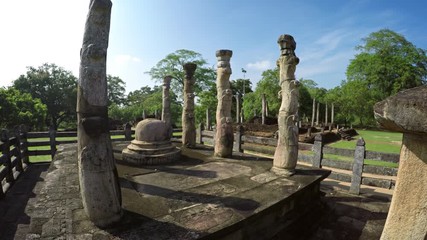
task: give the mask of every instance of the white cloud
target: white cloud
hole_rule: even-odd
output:
[[[268,60],[264,60],[262,61],[258,61],[253,63],[249,63],[245,66],[249,69],[259,71],[263,71],[271,68],[271,62]]]
[[[117,64],[126,64],[132,62],[138,63],[141,62],[141,59],[137,57],[126,54],[119,54],[121,55],[116,55],[114,58],[114,62]]]

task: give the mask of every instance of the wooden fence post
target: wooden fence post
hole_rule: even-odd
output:
[[[242,153],[243,152],[242,145],[243,126],[241,125],[237,125],[236,134],[235,140],[233,146],[233,151],[240,152]]]
[[[51,154],[51,159],[53,160],[57,149],[56,146],[56,131],[54,127],[52,126],[50,126],[49,131],[50,144]]]
[[[353,168],[353,172],[351,180],[350,193],[355,194],[359,194],[360,192],[360,187],[362,180],[362,175],[364,162],[365,154],[365,142],[363,138],[359,138],[357,142],[354,157]]]
[[[15,131],[15,135],[16,141],[14,146],[16,149],[17,155],[15,161],[17,161],[16,164],[16,171],[20,172],[21,174],[24,170],[23,162],[22,158],[21,143],[20,137],[20,133],[19,129],[16,129]]]
[[[320,134],[319,134],[315,136],[315,141],[313,147],[314,154],[312,162],[312,166],[314,167],[321,168],[321,164],[323,157],[323,136]]]
[[[196,142],[199,144],[204,144],[202,137],[202,133],[204,129],[204,125],[203,123],[199,123],[196,134]]]
[[[20,134],[19,133],[21,146],[20,148],[21,150],[21,155],[23,163],[29,165],[28,145],[27,133],[28,131],[25,125],[21,125],[19,130]]]
[[[130,123],[128,121],[124,126],[124,130],[125,140],[129,140],[128,141],[132,140],[132,132],[131,127],[132,127]]]
[[[6,160],[5,161],[4,165],[6,168],[7,169],[6,180],[8,183],[12,183],[14,180],[12,165],[11,161],[10,150],[10,143],[8,133],[9,132],[5,129],[3,129],[1,133],[1,141],[3,142],[3,146],[2,153],[5,157]]]

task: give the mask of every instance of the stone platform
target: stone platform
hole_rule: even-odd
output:
[[[29,202],[26,212],[31,218],[30,228],[26,239],[187,239],[281,239],[285,236],[297,234],[301,237],[309,233],[307,219],[313,220],[319,198],[319,186],[321,181],[329,175],[330,171],[299,166],[295,175],[288,178],[280,177],[269,171],[272,165],[272,160],[243,154],[236,155],[231,159],[212,157],[213,153],[211,148],[204,146],[191,150],[183,149],[181,160],[169,165],[134,167],[121,164],[120,151],[130,143],[117,143],[115,149],[123,200],[124,216],[120,223],[107,229],[99,229],[88,220],[84,212],[79,192],[76,149],[76,145],[61,145],[44,181],[37,185],[37,197]]]

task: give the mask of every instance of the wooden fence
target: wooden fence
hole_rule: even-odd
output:
[[[397,168],[368,165],[364,163],[365,159],[397,163],[399,162],[399,154],[392,154],[366,151],[364,140],[360,138],[354,150],[346,149],[341,149],[324,146],[322,136],[317,134],[314,144],[299,143],[299,148],[300,152],[298,161],[304,163],[317,167],[325,167],[333,169],[330,178],[351,183],[350,192],[359,194],[361,184],[385,188],[389,189],[393,189],[395,184],[395,177],[397,174]],[[51,160],[56,152],[56,146],[60,144],[73,143],[77,143],[77,132],[63,132],[52,130],[48,132],[17,132],[10,134],[5,130],[2,131],[0,146],[2,150],[0,160],[0,180],[1,184],[0,193],[0,199],[30,163],[29,157],[32,156],[48,155]],[[273,155],[277,143],[277,139],[251,136],[243,134],[241,126],[235,134],[234,151],[242,152],[247,151],[264,154]],[[122,130],[114,130],[109,132],[112,137],[112,141],[130,141],[134,132],[129,126]],[[198,142],[214,145],[214,132],[205,130],[199,127],[197,133]],[[333,154],[353,158],[353,161],[341,161],[324,158],[324,154]],[[33,150],[32,147],[44,147],[49,148],[45,150]],[[174,132],[179,132],[183,130],[174,128]],[[73,138],[66,140],[61,140],[61,138]]]
[[[397,175],[397,168],[371,165],[365,164],[365,159],[384,162],[399,163],[399,154],[382,153],[380,152],[366,151],[364,139],[359,139],[354,149],[342,149],[324,146],[323,141],[323,136],[320,134],[316,136],[314,144],[299,143],[299,149],[298,162],[302,163],[309,164],[315,167],[323,167],[331,169],[332,172],[329,178],[351,183],[350,188],[351,193],[359,194],[361,184],[365,185],[379,187],[389,189],[393,189],[395,184],[395,178]],[[275,148],[277,145],[277,139],[244,135],[240,127],[235,134],[234,138],[235,140],[233,150],[241,152],[248,151],[270,155],[274,155]],[[214,145],[214,132],[210,131],[204,130],[199,126],[197,134],[199,143],[204,143],[210,145]],[[328,159],[323,156],[326,154],[330,154],[353,158],[353,161],[337,160]]]
[[[47,132],[14,132],[11,134],[6,130],[2,130],[1,140],[0,145],[2,152],[0,159],[0,199],[4,197],[6,191],[10,188],[20,175],[22,173],[26,170],[27,166],[31,163],[29,159],[32,156],[47,156],[46,162],[52,160],[57,150],[57,144],[77,143],[77,131],[71,131],[63,132],[52,129]],[[123,130],[114,130],[110,131],[111,139],[113,141],[130,141],[135,132],[129,125]],[[38,149],[34,149],[34,147],[41,147],[48,148],[43,150]],[[181,132],[183,129],[174,129],[173,132]]]

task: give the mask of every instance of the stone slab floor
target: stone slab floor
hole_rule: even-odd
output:
[[[301,239],[343,239],[347,240],[356,239],[379,239],[386,217],[391,196],[381,196],[373,194],[363,194],[359,196],[350,195],[345,192],[333,187],[332,180],[326,179],[321,189],[323,194],[317,215],[319,219],[316,230]],[[30,217],[24,212],[28,202],[35,204],[33,200],[35,196],[40,190],[36,185],[37,181],[44,183],[48,165],[31,165],[27,171],[16,183],[7,194],[6,198],[0,200],[0,239],[31,239],[30,229],[42,226],[30,226]],[[130,188],[141,188],[140,191],[147,192],[153,191],[159,194],[168,195],[167,189],[157,189],[153,186],[156,181],[162,181],[161,178],[146,179],[148,175],[140,175],[136,172],[132,173],[125,169],[119,170],[127,173],[121,179],[121,184]],[[56,208],[63,217],[63,221],[49,223],[51,227],[50,231],[66,231],[69,224],[67,217],[77,219],[85,219],[83,211],[76,211],[72,214],[65,211],[61,212],[61,208]],[[202,174],[206,177],[197,181],[208,181],[214,172],[203,169],[192,169],[192,171],[178,170],[174,168],[164,168],[171,173],[178,171],[190,177],[195,174]],[[224,178],[232,175],[237,171],[245,171],[245,168],[234,169],[231,164],[226,168],[212,161],[211,167],[221,170]],[[79,227],[82,232],[91,227],[90,222],[81,221]],[[152,209],[147,205],[145,210],[153,215],[160,214],[161,209]],[[59,213],[54,212],[38,212],[39,217],[48,217]],[[194,220],[187,223],[196,229],[200,221]],[[240,207],[251,209],[253,202],[248,201]],[[174,185],[173,180],[167,188],[179,190],[180,185]],[[131,209],[139,203],[127,202],[127,208]],[[79,193],[72,189],[67,194],[73,196]],[[95,239],[94,236],[80,235],[84,239]],[[151,182],[152,184],[139,185],[138,182]],[[74,202],[63,203],[73,207]],[[46,203],[46,209],[51,209],[50,203]],[[124,189],[123,194],[131,194]],[[284,239],[280,235],[275,239]],[[155,167],[148,171],[156,171]],[[188,184],[195,184],[193,180]],[[211,210],[215,210],[215,206],[213,205]],[[231,199],[230,204],[233,204],[233,199]],[[34,239],[39,238],[34,234]],[[220,218],[214,221],[222,221]],[[63,178],[68,176],[58,176]],[[136,181],[127,181],[131,179]],[[202,228],[206,226],[198,226]]]

